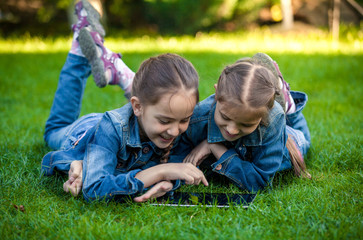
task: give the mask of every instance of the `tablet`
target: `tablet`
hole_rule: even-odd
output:
[[[188,207],[197,206],[214,207],[227,208],[231,206],[240,206],[244,208],[248,208],[248,206],[252,203],[255,198],[256,194],[241,194],[221,193],[183,192],[174,192],[173,194],[166,196],[161,197],[156,200],[156,202],[152,202],[151,205],[160,206],[173,206]]]

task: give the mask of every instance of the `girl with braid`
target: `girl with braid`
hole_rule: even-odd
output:
[[[307,101],[307,95],[302,92],[289,91],[289,86],[284,80],[277,64],[267,54],[259,53],[250,58],[242,59],[224,69],[219,78],[218,82],[215,86],[216,93],[198,104],[190,121],[190,125],[184,136],[186,142],[191,142],[194,149],[183,162],[189,162],[197,166],[204,166],[212,173],[226,177],[242,189],[255,192],[267,187],[271,182],[276,172],[293,168],[296,175],[311,178],[306,169],[303,157],[307,152],[310,146],[310,133],[305,119],[302,113]]]
[[[74,36],[71,50],[60,74],[58,86],[45,130],[44,138],[48,145],[55,150],[45,155],[42,161],[42,171],[44,175],[52,175],[56,172],[69,172],[69,178],[63,185],[65,192],[71,192],[75,197],[82,190],[83,195],[87,201],[106,200],[128,196],[134,197],[134,201],[141,202],[164,195],[167,192],[177,188],[182,180],[187,184],[208,184],[202,172],[192,164],[182,162],[186,154],[182,147],[178,147],[181,135],[187,128],[194,108],[199,99],[198,86],[198,74],[190,62],[176,54],[165,54],[150,58],[142,63],[136,75],[121,61],[121,55],[113,53],[103,45],[104,30],[99,21],[99,15],[87,1],[83,0],[76,5],[76,12],[79,22],[73,26]],[[78,119],[87,79],[92,73],[97,86],[103,87],[109,84],[119,85],[123,89],[130,102],[121,108],[101,113],[88,114]]]

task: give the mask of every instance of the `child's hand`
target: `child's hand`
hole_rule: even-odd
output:
[[[154,199],[162,196],[168,192],[173,188],[173,184],[169,181],[163,181],[156,184],[144,194],[140,196],[133,199],[136,202],[144,202],[148,200]]]
[[[186,163],[191,163],[195,166],[199,166],[203,161],[205,159],[212,153],[208,143],[207,140],[205,140],[202,142],[189,153],[186,157],[183,162]]]
[[[69,175],[69,179],[63,184],[63,188],[65,192],[69,192],[70,191],[73,196],[77,196],[82,188],[82,179],[83,161],[79,160],[81,161],[73,161],[71,164],[70,169],[68,175]]]
[[[201,183],[208,187],[208,183],[202,171],[192,164],[190,163],[166,163],[164,164],[160,164],[137,173],[135,177],[144,183],[144,187],[148,187],[153,185],[162,181],[183,180],[186,184],[190,184],[198,185]]]
[[[163,165],[158,165],[164,167],[163,172],[163,179],[168,180],[184,180],[186,184],[193,185],[198,185],[202,183],[206,186],[208,186],[208,183],[202,171],[192,164],[190,163],[168,163]]]

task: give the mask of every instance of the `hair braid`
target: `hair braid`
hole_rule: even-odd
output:
[[[174,144],[174,142],[170,144],[167,148],[163,149],[164,150],[162,155],[160,159],[160,163],[167,163],[169,158],[170,152]]]

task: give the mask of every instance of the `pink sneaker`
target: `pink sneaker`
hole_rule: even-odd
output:
[[[295,107],[293,100],[290,96],[290,89],[289,85],[284,79],[281,73],[277,64],[271,57],[264,53],[256,53],[252,58],[253,61],[267,68],[275,75],[278,86],[282,86],[281,90],[283,96],[276,96],[276,101],[280,103],[280,104],[284,109],[286,113],[291,109]]]
[[[81,28],[78,39],[82,51],[85,56],[88,60],[91,66],[94,80],[97,86],[101,88],[106,86],[108,84],[118,84],[121,77],[114,65],[116,60],[117,59],[122,57],[121,54],[112,53],[106,50],[103,44],[104,40],[98,32],[94,31],[90,31],[86,28]],[[106,72],[109,68],[111,71],[111,81],[110,83],[106,76]],[[101,49],[101,55],[98,54]]]
[[[286,113],[290,112],[295,105],[292,98],[289,96],[291,96],[290,92],[290,88],[289,84],[285,81],[280,71],[277,63],[271,59],[274,66],[280,79],[282,84],[282,88],[281,89],[285,99],[286,103]],[[293,113],[295,110],[294,108]]]
[[[77,23],[72,25],[72,28],[73,32],[78,32],[83,28],[89,26],[91,26],[92,30],[98,32],[103,38],[105,35],[105,31],[101,23],[100,22],[100,15],[97,10],[93,8],[93,7],[88,1],[84,0],[78,2],[75,6],[75,14],[76,14],[78,18],[78,22]]]

